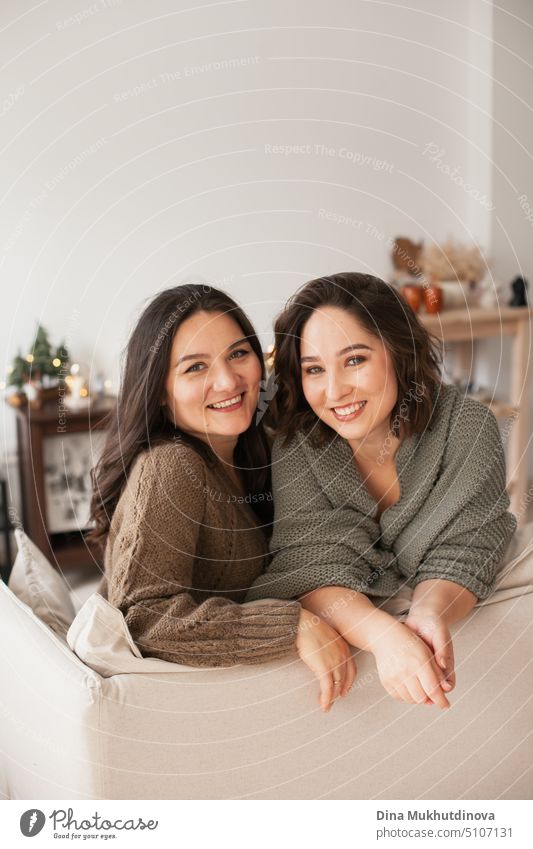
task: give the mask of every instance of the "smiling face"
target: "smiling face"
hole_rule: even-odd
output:
[[[228,314],[198,311],[180,324],[173,341],[169,366],[165,383],[165,399],[168,415],[178,429],[211,443],[234,440],[249,427],[257,406],[261,377],[261,364],[250,343],[244,338],[241,326]]]
[[[370,455],[377,451],[390,430],[390,415],[397,401],[398,387],[392,358],[383,342],[371,333],[349,312],[338,307],[324,306],[315,310],[304,326],[301,337],[301,375],[303,392],[309,405],[317,417],[349,442],[355,450],[361,448]]]

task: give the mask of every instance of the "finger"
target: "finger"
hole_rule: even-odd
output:
[[[450,688],[454,688],[456,679],[455,672],[455,662],[453,648],[450,643],[448,651],[449,651],[448,657],[446,659],[446,671],[445,669],[446,682],[449,684]]]
[[[401,696],[396,689],[396,688],[388,684],[384,685],[385,689],[390,696],[394,699],[398,701],[403,701],[402,697]]]
[[[357,673],[357,669],[356,664],[354,659],[350,656],[346,663],[346,673],[344,687],[342,695],[347,695],[351,689],[354,683]]]
[[[348,664],[349,654],[347,650],[342,651],[342,660],[337,667],[333,668],[334,687],[335,685],[335,698],[339,697],[345,694],[346,688],[346,683],[348,671]],[[338,680],[338,685],[334,682]]]
[[[441,687],[445,688],[446,684],[446,661],[442,655],[438,656],[434,655],[434,662],[433,666]]]
[[[406,686],[411,696],[414,703],[419,704],[424,704],[427,700],[427,696],[421,685],[417,677],[410,677],[406,682]]]
[[[436,678],[440,685],[444,681],[446,676],[444,671],[438,662],[434,654],[432,654],[427,660],[424,665],[424,669],[429,669]]]
[[[454,688],[455,684],[455,676],[453,668],[449,667],[445,670],[441,670],[440,675],[440,684],[442,689],[446,692],[450,692]]]
[[[399,684],[394,686],[402,701],[413,704],[415,703],[413,698],[409,690],[405,684]]]
[[[456,684],[456,676],[455,667],[452,667],[451,673],[450,671],[447,681],[448,680],[452,688],[454,688]]]
[[[447,672],[447,676],[441,684],[441,685],[447,692],[452,690],[455,686],[456,680],[455,670],[452,668]]]
[[[333,696],[332,701],[335,701],[341,694],[342,690],[344,686],[344,675],[342,678],[340,677],[341,673],[337,669],[337,671],[333,673]]]
[[[351,684],[349,683],[350,677],[349,669],[352,662],[352,655],[346,643],[342,649],[342,659],[338,666],[334,667],[333,672],[333,681],[337,680],[339,683],[335,687],[335,698],[346,695]]]
[[[321,691],[320,700],[321,707],[326,713],[330,708],[334,697],[333,692],[333,676],[329,670],[321,675],[320,682]]]
[[[449,708],[450,704],[440,685],[438,676],[432,664],[426,664],[419,675],[420,682],[424,690],[431,700],[435,704],[442,708]]]
[[[451,638],[447,629],[438,629],[435,634],[434,647],[435,657],[439,666],[444,672],[444,677],[448,678],[454,667],[454,657],[453,644]]]

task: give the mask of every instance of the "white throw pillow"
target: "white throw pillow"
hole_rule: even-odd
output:
[[[133,640],[122,613],[101,595],[95,592],[86,601],[78,612],[68,631],[66,639],[69,646],[84,663],[105,678],[124,673],[144,673],[185,671],[191,673],[206,670],[148,657],[143,657],[139,649]]]
[[[21,600],[47,625],[60,636],[64,638],[69,627],[75,616],[75,610],[70,597],[68,585],[56,569],[52,566],[44,555],[24,532],[17,528],[15,534],[18,552],[8,583],[9,588]]]

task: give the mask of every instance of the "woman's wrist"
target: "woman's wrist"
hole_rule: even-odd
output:
[[[384,646],[388,649],[391,640],[400,635],[400,631],[405,631],[405,626],[391,615],[375,608],[375,614],[373,613],[369,617],[367,622],[362,624],[362,634],[358,636],[360,647],[376,656]]]
[[[314,593],[310,602],[315,612],[319,614],[342,635],[347,642],[354,647],[373,653],[375,645],[386,635],[390,635],[391,629],[399,624],[392,616],[376,607],[370,599],[362,593],[343,587],[324,587]]]
[[[425,616],[437,616],[448,625],[455,623],[466,616],[472,609],[477,601],[477,597],[470,591],[457,583],[442,579],[428,579],[417,584],[414,591],[408,616],[410,618]]]

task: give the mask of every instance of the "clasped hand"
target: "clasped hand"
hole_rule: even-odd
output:
[[[419,704],[435,704],[443,709],[451,706],[445,694],[455,687],[454,661],[452,641],[446,619],[430,606],[412,605],[407,619],[403,622],[375,607],[364,595],[338,587],[326,587],[306,594],[305,605],[314,609],[314,615],[303,608],[297,645],[301,657],[314,672],[321,684],[320,702],[323,709],[328,710],[336,698],[347,693],[352,685],[357,670],[348,645],[369,651],[374,655],[380,680],[386,690],[394,699]],[[329,618],[329,624],[323,620],[322,616]]]
[[[416,612],[410,612],[404,624],[424,641],[432,652],[440,673],[440,683],[443,690],[449,693],[455,686],[456,680],[453,644],[449,628],[443,617],[432,611],[417,610]]]

